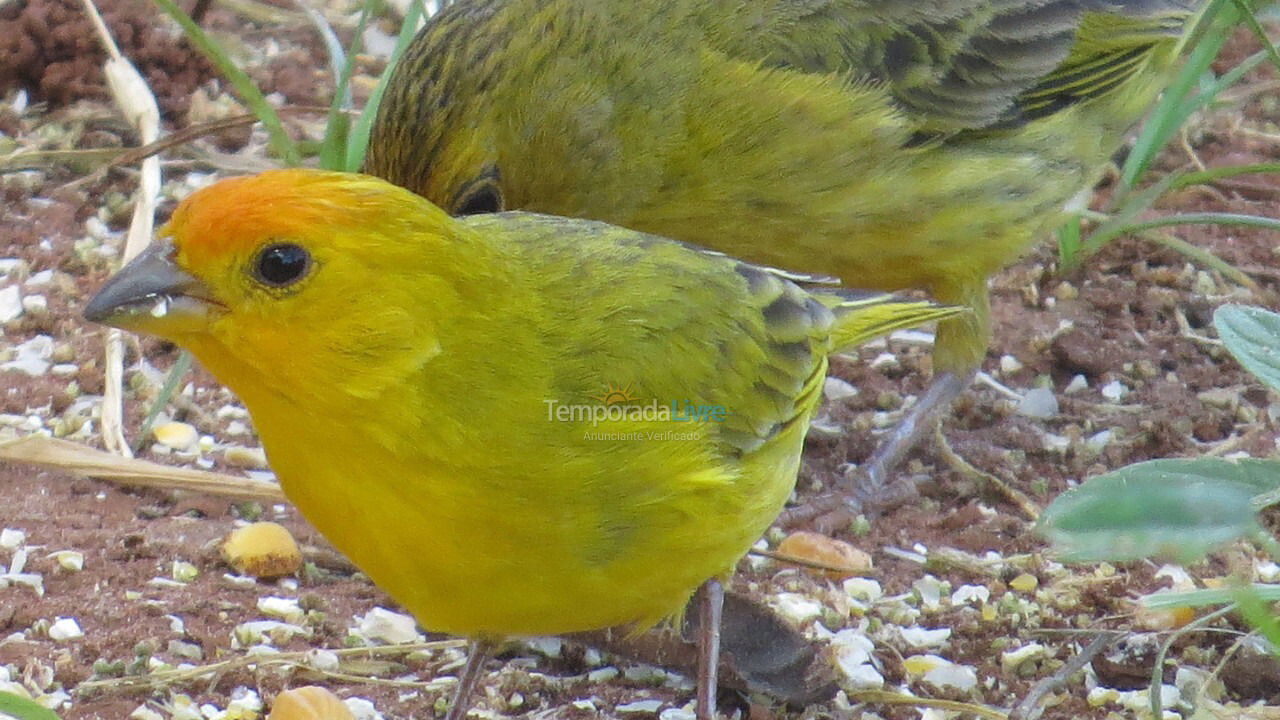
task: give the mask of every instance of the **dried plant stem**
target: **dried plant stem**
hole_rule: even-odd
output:
[[[154,94],[136,68],[123,56],[92,0],[83,0],[86,12],[92,22],[109,57],[104,66],[104,72],[116,103],[125,117],[138,133],[143,144],[155,142],[159,134],[159,110]],[[111,451],[126,457],[133,456],[123,430],[123,363],[124,351],[121,331],[112,328],[106,335],[104,397],[101,420],[104,445]],[[128,261],[146,247],[152,235],[155,209],[161,186],[159,158],[149,157],[142,162],[140,186],[123,252],[123,261]]]

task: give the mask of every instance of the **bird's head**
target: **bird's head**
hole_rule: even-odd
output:
[[[88,320],[166,338],[188,349],[241,396],[267,391],[300,402],[334,391],[361,397],[375,396],[438,353],[442,318],[448,317],[467,266],[476,264],[465,248],[474,248],[445,213],[405,190],[366,176],[305,170],[282,170],[221,181],[194,193],[180,204],[153,244],[106,283],[83,311]]]

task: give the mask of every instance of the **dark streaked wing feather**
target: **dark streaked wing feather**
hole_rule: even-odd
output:
[[[724,51],[773,66],[848,75],[852,80],[882,82],[905,112],[917,122],[917,133],[940,134],[1018,125],[1111,90],[1142,67],[1142,59],[1155,45],[1179,36],[1196,0],[958,0],[912,3],[889,0],[794,0],[749,28],[746,23],[764,14],[745,16],[733,22],[712,22],[713,41]]]

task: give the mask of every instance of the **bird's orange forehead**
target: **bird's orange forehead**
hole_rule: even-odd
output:
[[[221,180],[192,194],[181,203],[162,232],[172,237],[181,257],[187,262],[200,263],[250,252],[268,238],[294,237],[322,219],[324,205],[329,204],[315,174],[287,170]]]

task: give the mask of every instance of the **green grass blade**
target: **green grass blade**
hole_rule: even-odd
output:
[[[1079,267],[1082,261],[1081,250],[1081,219],[1078,215],[1068,219],[1058,231],[1059,265],[1062,271],[1069,272]]]
[[[1160,232],[1148,231],[1141,234],[1142,237],[1180,253],[1206,268],[1216,271],[1232,282],[1256,292],[1261,290],[1256,281],[1237,268],[1208,250],[1195,245],[1170,234]]]
[[[1127,232],[1137,232],[1149,229],[1181,225],[1220,224],[1262,228],[1264,229],[1280,231],[1280,219],[1233,213],[1205,212],[1201,213],[1188,213],[1172,215],[1150,220],[1134,222],[1128,226]]]
[[[1280,173],[1280,163],[1257,163],[1251,164],[1211,168],[1203,171],[1189,172],[1182,175],[1171,185],[1170,189],[1177,189],[1200,184],[1210,184],[1218,180],[1243,175],[1273,173]]]
[[[150,408],[139,429],[139,433],[134,442],[132,449],[135,455],[139,453],[147,438],[156,419],[177,390],[178,384],[190,368],[192,364],[192,357],[190,353],[184,350],[180,354],[166,377],[165,382]]]
[[[1135,141],[1134,147],[1128,155],[1121,172],[1121,189],[1136,187],[1140,177],[1144,174],[1157,154],[1171,139],[1192,112],[1210,99],[1203,91],[1198,95],[1193,95],[1203,76],[1209,69],[1238,20],[1238,12],[1229,0],[1215,0],[1205,12],[1204,21],[1206,29],[1196,42],[1184,64],[1162,95]],[[1118,196],[1115,203],[1123,198]]]
[[[340,78],[346,63],[346,54],[336,33],[324,15],[311,6],[304,0],[295,0],[295,4],[307,18],[315,29],[321,40],[327,53],[332,77],[336,80]]]
[[[30,700],[9,692],[0,691],[0,713],[12,716],[20,720],[59,720],[57,714]]]
[[[344,170],[351,124],[349,112],[352,103],[351,99],[350,84],[356,58],[362,47],[363,37],[370,17],[379,0],[366,0],[362,5],[351,45],[347,50],[340,74],[336,78],[334,98],[331,104],[320,154],[320,168],[334,170]]]
[[[1240,13],[1244,22],[1263,46],[1263,50],[1271,61],[1274,66],[1280,69],[1280,53],[1270,39],[1262,25],[1258,20],[1254,11],[1245,0],[1234,0],[1237,9]]]
[[[172,0],[154,0],[158,5],[179,24],[188,39],[218,70],[227,80],[235,91],[262,123],[268,134],[270,146],[286,165],[295,166],[301,162],[301,156],[296,145],[285,130],[279,116],[247,74],[235,64],[225,50],[198,25]]]
[[[1082,241],[1079,253],[1081,260],[1094,254],[1114,238],[1132,231],[1133,224],[1137,222],[1138,216],[1152,206],[1158,198],[1166,192],[1177,181],[1179,174],[1175,172],[1164,177],[1154,184],[1131,195],[1115,214],[1103,221]]]
[[[1183,607],[1199,608],[1226,605],[1234,601],[1237,590],[1232,588],[1216,588],[1176,592],[1162,591],[1142,596],[1141,602],[1144,607],[1151,609],[1163,609]],[[1268,584],[1254,584],[1250,589],[1266,602],[1280,602],[1280,585]]]
[[[419,18],[429,14],[424,6],[422,0],[411,3],[399,33],[390,59],[367,103],[358,118],[347,145],[347,152],[344,169],[350,172],[359,171],[363,165],[373,124],[388,83],[404,51],[415,35]]]

